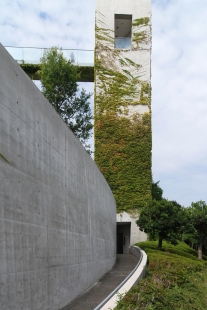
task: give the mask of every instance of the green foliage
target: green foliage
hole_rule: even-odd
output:
[[[32,75],[36,74],[39,69],[40,71],[41,65],[39,64],[25,64],[24,61],[21,65],[20,63],[21,68],[28,74],[32,74]]]
[[[147,200],[151,199],[151,92],[150,82],[141,80],[143,69],[141,65],[136,63],[127,57],[127,51],[122,51],[118,49],[114,49],[114,34],[106,26],[103,22],[99,20],[96,26],[95,69],[95,123],[94,127],[95,135],[95,161],[104,175],[112,190],[116,200],[118,212],[126,211],[128,212],[139,209],[145,206]],[[138,113],[130,114],[131,106],[138,106],[141,105],[147,105],[150,111],[142,115]],[[103,15],[99,18],[103,19]]]
[[[153,180],[152,182],[152,199],[154,199],[158,201],[162,200],[163,199],[162,194],[163,196],[163,192],[162,188],[159,186],[159,182],[161,181],[156,182],[156,184]]]
[[[140,44],[148,44],[150,39],[149,25],[150,21],[149,17],[142,17],[144,18],[140,18],[133,21],[132,26],[132,32],[133,34],[132,41],[134,44],[133,50],[140,48]]]
[[[133,21],[132,25],[133,27],[140,26],[147,26],[148,25],[150,21],[149,17],[142,17],[144,18],[140,18]]]
[[[78,81],[81,82],[94,82],[94,67],[88,66],[79,66],[78,68],[77,66]]]
[[[146,40],[146,32],[144,31],[136,33],[135,33],[133,37],[133,41],[137,43],[138,45],[141,41],[142,43],[145,38]]]
[[[80,66],[78,67],[77,68],[77,81],[80,82],[94,82],[94,67],[88,66]],[[34,80],[39,80],[40,78],[39,73],[41,69],[41,64],[29,64],[21,63],[20,65],[21,67],[30,78]]]
[[[203,243],[207,238],[207,206],[205,202],[203,201],[197,201],[199,202],[192,203],[190,207],[187,210],[189,214],[189,220],[191,223],[193,228],[188,236],[191,240],[192,242],[196,242],[198,246],[198,258],[202,260],[202,251]]]
[[[136,244],[140,247],[147,253],[149,262],[145,280],[144,278],[138,285],[133,287],[123,298],[116,308],[118,310],[133,310],[137,309],[144,310],[148,309],[159,310],[170,310],[179,309],[186,310],[190,309],[201,310],[206,309],[207,303],[207,295],[204,294],[207,283],[207,263],[199,260],[196,257],[196,252],[183,243],[180,243],[175,247],[164,242],[164,247],[163,251],[157,251],[155,242],[144,242]]]
[[[96,133],[95,146],[95,159],[108,182],[112,190],[116,200],[118,210],[121,211],[133,210],[144,207],[147,199],[148,201],[151,197],[151,144],[147,142],[151,140],[151,122],[149,114],[145,114],[142,119],[137,117],[132,123],[127,117],[117,117],[116,114],[108,113],[96,116],[95,129]]]
[[[150,106],[151,102],[151,88],[148,82],[142,82],[141,85],[140,96],[140,100],[139,104],[143,105],[147,105]]]
[[[191,204],[191,208],[189,209],[193,224],[197,232],[204,237],[207,233],[207,206],[205,202],[203,201],[199,201],[195,203],[193,203]]]
[[[92,117],[89,100],[92,94],[87,94],[82,88],[80,95],[77,94],[78,88],[77,80],[78,78],[77,68],[68,60],[64,58],[63,53],[55,47],[53,47],[45,53],[41,60],[41,69],[39,72],[42,84],[42,91],[45,96],[76,136],[81,142],[84,145],[91,135],[92,124],[91,123]]]
[[[169,255],[171,253],[177,255],[185,257],[198,261],[197,256],[197,251],[194,249],[190,247],[185,243],[183,242],[179,242],[176,246],[166,242],[167,241],[163,241],[163,246],[162,250],[163,252],[167,251]],[[147,252],[152,251],[158,253],[157,250],[157,241],[148,241],[146,242],[139,242],[139,246],[145,251]]]
[[[147,206],[142,209],[140,213],[139,219],[137,221],[137,225],[139,226],[140,230],[145,232],[149,234],[150,238],[154,239],[158,237],[158,248],[162,249],[162,241],[165,240],[173,244],[176,244],[178,239],[179,239],[185,228],[186,222],[185,211],[177,202],[173,201],[168,201],[167,199],[155,200],[155,199],[148,202]]]

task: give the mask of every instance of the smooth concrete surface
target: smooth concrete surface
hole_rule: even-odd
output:
[[[60,310],[92,310],[96,308],[121,282],[130,274],[137,264],[140,258],[132,254],[118,254],[117,257],[116,263],[112,270],[111,270],[98,281],[92,288],[76,299],[71,303],[62,309]]]
[[[111,269],[115,262],[116,256],[116,208],[114,199],[107,183],[91,158],[60,117],[29,78],[0,44],[0,179],[0,303],[0,310],[37,310],[60,309],[91,286],[107,272]]]

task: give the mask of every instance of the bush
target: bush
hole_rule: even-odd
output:
[[[147,253],[149,261],[146,278],[140,281],[139,285],[133,287],[117,305],[116,309],[125,310],[145,309],[148,310],[169,310],[178,309],[187,310],[191,309],[202,310],[207,308],[207,296],[203,293],[207,284],[207,262],[196,259],[197,252],[183,243],[180,243],[176,246],[170,245],[164,242],[162,251],[157,250],[157,242],[149,241],[136,244],[140,247]]]

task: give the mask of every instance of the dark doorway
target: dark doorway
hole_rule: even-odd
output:
[[[117,254],[123,254],[123,233],[117,233]]]
[[[128,254],[129,252],[130,243],[130,239],[131,223],[129,222],[117,222],[117,254]]]

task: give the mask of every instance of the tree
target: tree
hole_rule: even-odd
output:
[[[62,51],[56,47],[52,47],[50,50],[46,51],[44,55],[41,59],[41,69],[39,72],[42,85],[42,92],[51,104],[59,114],[83,145],[88,148],[86,144],[87,141],[91,135],[91,130],[93,126],[91,123],[92,117],[89,100],[92,94],[87,94],[83,88],[79,96],[78,94],[78,90],[77,78],[78,80],[77,68],[71,62],[71,61],[64,58]]]
[[[139,219],[137,220],[137,224],[140,230],[145,232],[149,234],[150,238],[155,239],[158,237],[158,248],[161,249],[163,240],[173,244],[177,244],[177,240],[181,238],[180,237],[184,230],[186,217],[185,216],[184,208],[175,201],[169,201],[166,199],[162,199],[158,201],[154,199],[149,201],[146,207],[143,208],[140,213]]]
[[[163,198],[162,196],[163,192],[162,188],[159,186],[159,182],[161,181],[156,182],[152,181],[152,199],[154,199],[158,201],[162,200]]]
[[[198,250],[198,258],[201,259],[202,259],[202,253],[203,243],[207,236],[207,206],[205,202],[203,201],[197,201],[199,202],[192,203],[190,207],[188,209],[190,216],[191,223],[195,231],[190,234],[192,235],[194,240],[197,240]]]

